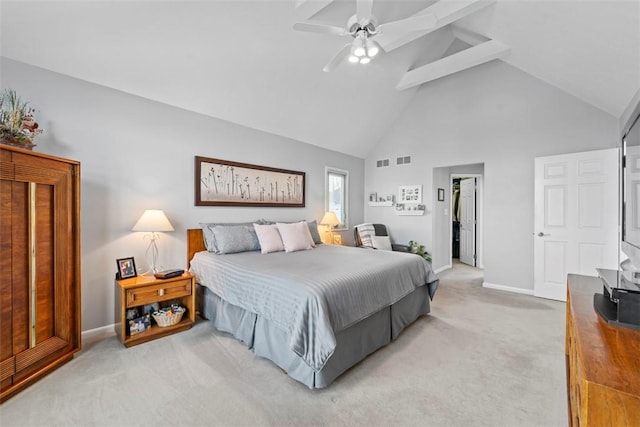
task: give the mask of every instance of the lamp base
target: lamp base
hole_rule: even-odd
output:
[[[156,265],[158,254],[158,250],[157,246],[156,241],[159,237],[157,233],[154,232],[144,238],[149,237],[150,243],[146,250],[145,255],[149,264],[149,269],[140,275],[155,275],[159,270]]]

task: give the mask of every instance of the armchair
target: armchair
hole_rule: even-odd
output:
[[[363,247],[377,249],[383,249],[404,252],[409,252],[409,246],[398,244],[392,244],[389,237],[386,226],[382,224],[363,223],[354,227],[354,241],[356,247]]]

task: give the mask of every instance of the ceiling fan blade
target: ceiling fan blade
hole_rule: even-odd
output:
[[[351,43],[347,43],[331,60],[329,63],[327,63],[323,69],[324,72],[330,72],[343,62],[350,52],[351,47]]]
[[[390,22],[379,25],[376,32],[379,33],[388,35],[395,34],[400,34],[431,29],[437,25],[437,17],[432,13],[427,13],[400,20]]]
[[[342,36],[350,34],[348,30],[344,28],[333,26],[321,24],[317,24],[304,22],[300,22],[293,25],[294,30],[300,31],[320,33],[333,35]]]
[[[358,23],[363,27],[369,24],[371,20],[373,0],[356,0],[356,14]]]

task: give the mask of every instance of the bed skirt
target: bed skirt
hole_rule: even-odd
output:
[[[320,371],[316,372],[305,363],[299,356],[289,349],[289,339],[283,331],[273,325],[269,320],[224,301],[208,288],[198,285],[197,290],[198,309],[201,316],[212,321],[215,328],[221,331],[229,333],[253,350],[256,355],[269,359],[286,372],[289,376],[311,388],[323,388],[328,386],[340,375],[370,354],[398,337],[402,330],[421,316],[430,313],[430,302],[428,286],[420,286],[413,292],[392,305],[384,308],[359,322],[336,334],[336,347],[334,352]]]

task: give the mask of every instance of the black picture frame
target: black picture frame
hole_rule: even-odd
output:
[[[260,207],[305,207],[305,172],[274,168],[199,156],[195,156],[195,206],[237,206]]]
[[[438,188],[437,196],[437,200],[440,201],[444,201],[445,199],[445,192],[443,188]]]
[[[117,266],[117,277],[120,279],[125,279],[135,277],[138,275],[136,270],[134,257],[128,257],[126,258],[121,258],[116,260]]]

